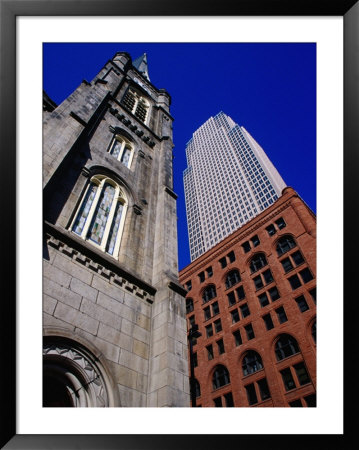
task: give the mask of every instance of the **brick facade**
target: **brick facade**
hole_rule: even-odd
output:
[[[276,202],[259,215],[190,264],[180,272],[180,281],[188,290],[186,298],[188,328],[194,322],[198,324],[201,335],[194,344],[193,349],[197,363],[195,378],[199,384],[200,392],[196,399],[197,406],[233,406],[244,407],[252,406],[270,407],[311,406],[315,405],[316,379],[316,345],[315,341],[316,311],[316,217],[292,188],[287,187]],[[219,366],[224,366],[229,374],[229,383],[222,368],[217,373],[219,382],[216,389],[213,385],[213,375]],[[241,343],[234,339],[240,332]],[[216,292],[211,294],[209,286],[213,286]],[[250,338],[251,331],[248,326],[252,327],[254,337]],[[232,281],[232,286],[228,287],[228,281]],[[213,335],[207,338],[212,329]],[[222,339],[224,349],[220,348]],[[269,330],[264,320],[265,315]]]

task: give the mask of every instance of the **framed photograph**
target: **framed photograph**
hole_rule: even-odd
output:
[[[346,449],[355,423],[353,417],[345,415],[343,388],[343,360],[351,355],[354,311],[344,301],[343,288],[351,290],[352,270],[343,271],[343,253],[351,254],[355,245],[352,196],[358,139],[358,70],[357,50],[359,11],[357,1],[274,3],[258,1],[217,4],[153,1],[88,1],[85,9],[82,2],[41,1],[21,3],[1,0],[1,162],[5,212],[3,254],[9,255],[2,271],[5,288],[2,329],[5,352],[3,406],[5,414],[1,436],[1,448],[181,448],[185,446],[262,445],[269,442],[278,447],[298,442],[309,447],[325,440]],[[318,200],[318,401],[315,408],[253,408],[247,387],[248,404],[238,405],[226,396],[213,406],[247,406],[233,409],[189,408],[189,397],[196,406],[196,395],[184,387],[183,398],[161,391],[161,369],[152,368],[152,378],[140,375],[144,359],[156,354],[156,342],[143,337],[148,332],[162,333],[162,321],[153,321],[149,311],[155,298],[163,313],[169,295],[174,305],[187,294],[181,283],[170,277],[165,282],[168,293],[162,301],[146,275],[141,279],[136,270],[136,258],[144,258],[146,251],[136,250],[133,272],[121,264],[121,250],[128,256],[135,247],[122,247],[130,238],[128,222],[140,224],[151,202],[144,189],[133,192],[130,169],[144,164],[141,175],[146,186],[146,167],[155,164],[150,149],[156,147],[169,157],[172,127],[176,146],[176,118],[169,107],[171,92],[141,80],[151,80],[151,61],[146,59],[146,47],[161,49],[172,70],[170,50],[187,66],[181,79],[189,90],[206,77],[211,80],[211,64],[220,64],[224,74],[207,86],[209,95],[229,96],[229,84],[236,99],[245,88],[240,74],[226,78],[225,55],[230,62],[237,55],[226,50],[246,45],[287,45],[306,44],[315,50],[316,84],[317,196],[313,196],[314,207]],[[85,72],[86,58],[94,58],[95,50],[106,45],[117,50],[106,57],[117,59],[114,71],[98,68],[96,78],[82,80],[80,87],[85,93],[92,82],[96,86],[98,99],[88,97],[82,108],[71,108],[71,125],[60,133],[42,125],[57,103],[42,93],[49,81],[46,68],[51,52],[52,70],[59,71],[54,82],[66,91],[60,102],[77,88],[63,78],[78,64]],[[66,140],[83,130],[93,131],[100,116],[106,150],[99,160],[108,161],[109,169],[97,174],[95,159],[88,165],[85,146],[70,149],[76,157],[71,164],[63,149]],[[294,140],[301,142],[303,166],[295,165],[304,187],[313,190],[313,171],[305,172],[307,121],[303,121]],[[76,342],[70,332],[63,338],[61,322],[71,323],[77,302],[78,323],[96,307],[101,320],[88,319]],[[195,91],[188,109],[188,135],[205,122],[195,101],[201,102],[201,91]],[[55,302],[50,299],[46,305],[47,321],[42,318],[42,295],[51,297],[64,293],[68,286],[72,298],[55,317]],[[152,132],[146,91],[159,88],[157,135]],[[135,81],[125,78],[127,85],[108,96],[104,87],[127,72],[130,62],[140,75]],[[57,163],[61,158],[74,180],[72,192],[62,185]],[[167,204],[178,204],[178,173],[173,187],[169,182],[164,193]],[[69,390],[63,391],[61,367],[56,363],[65,355]],[[187,353],[187,331],[183,329],[186,345],[179,338],[172,356]],[[114,388],[113,370],[135,389]],[[110,339],[121,340],[120,351],[115,345],[101,346],[117,326],[120,332]],[[125,374],[114,362],[127,361],[132,351],[136,355]],[[227,66],[250,71],[250,63],[241,52],[242,64]],[[278,60],[267,56],[267,65],[256,68],[269,72]],[[201,52],[203,72],[194,68],[197,51]],[[122,312],[120,326],[110,315],[120,308]],[[45,354],[45,391],[42,377],[43,345]],[[57,284],[43,282],[44,270],[48,279],[57,276]],[[92,268],[91,283],[81,265]],[[263,382],[251,394],[263,396]],[[101,408],[59,408],[55,406],[97,406]],[[63,271],[54,275],[51,258]],[[155,394],[145,399],[146,382]],[[302,313],[308,306],[304,300],[296,305]],[[180,270],[190,257],[181,253]],[[42,267],[41,249],[50,256]],[[297,120],[314,111],[298,111]],[[120,299],[109,289],[119,285]],[[345,321],[346,346],[343,342],[342,317]],[[155,249],[157,264],[165,256]],[[286,314],[276,311],[280,325]],[[328,378],[328,364],[337,361]],[[84,251],[81,240],[92,240]],[[182,153],[186,142],[177,137]],[[63,60],[54,58],[57,51],[65,55]],[[172,269],[172,261],[167,256],[168,274]],[[69,277],[69,258],[75,262]],[[303,375],[295,367],[297,383]],[[107,122],[100,109],[109,110]],[[122,104],[131,114],[121,115]],[[255,98],[250,113],[256,115]],[[302,109],[299,97],[292,102]],[[351,382],[354,371],[345,371]],[[72,61],[63,72],[64,60]],[[295,76],[289,70],[280,77]],[[96,138],[90,151],[96,153]],[[66,207],[57,199],[66,197]],[[344,231],[352,239],[343,241]],[[313,406],[302,402],[291,406]],[[187,365],[182,376],[189,377]],[[163,248],[171,241],[164,237]],[[244,108],[240,104],[231,115]],[[133,341],[128,341],[130,325]],[[220,112],[209,110],[208,117]],[[92,107],[96,114],[86,116]],[[46,187],[43,196],[40,179]],[[171,306],[171,317],[178,310]],[[135,53],[142,45],[144,53]]]

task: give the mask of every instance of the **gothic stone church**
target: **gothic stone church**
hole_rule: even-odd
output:
[[[189,392],[184,291],[178,281],[176,195],[173,190],[172,157],[172,117],[169,111],[170,95],[163,89],[158,89],[149,81],[146,54],[133,61],[128,53],[120,52],[114,56],[91,82],[85,81],[57,107],[45,93],[44,97],[43,126],[44,243],[43,256],[43,406],[71,407],[189,407]]]

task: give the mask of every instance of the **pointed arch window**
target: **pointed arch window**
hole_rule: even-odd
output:
[[[111,143],[109,150],[109,153],[123,164],[128,168],[130,168],[132,162],[133,156],[134,151],[133,146],[127,139],[120,135],[116,135]]]
[[[96,175],[91,178],[71,226],[71,230],[103,251],[115,257],[118,256],[120,244],[128,202],[125,193],[118,184],[108,177],[100,175]]]
[[[148,115],[149,105],[148,101],[143,97],[137,93],[133,88],[129,88],[126,92],[121,103],[141,121],[145,124]]]

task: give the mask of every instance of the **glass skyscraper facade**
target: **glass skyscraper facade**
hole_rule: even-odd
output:
[[[193,135],[186,148],[187,168],[184,172],[184,186],[188,229],[191,261],[197,258],[269,206],[278,198],[286,185],[282,178],[261,147],[245,129],[237,124],[226,114],[221,112],[214,117],[209,118]]]

